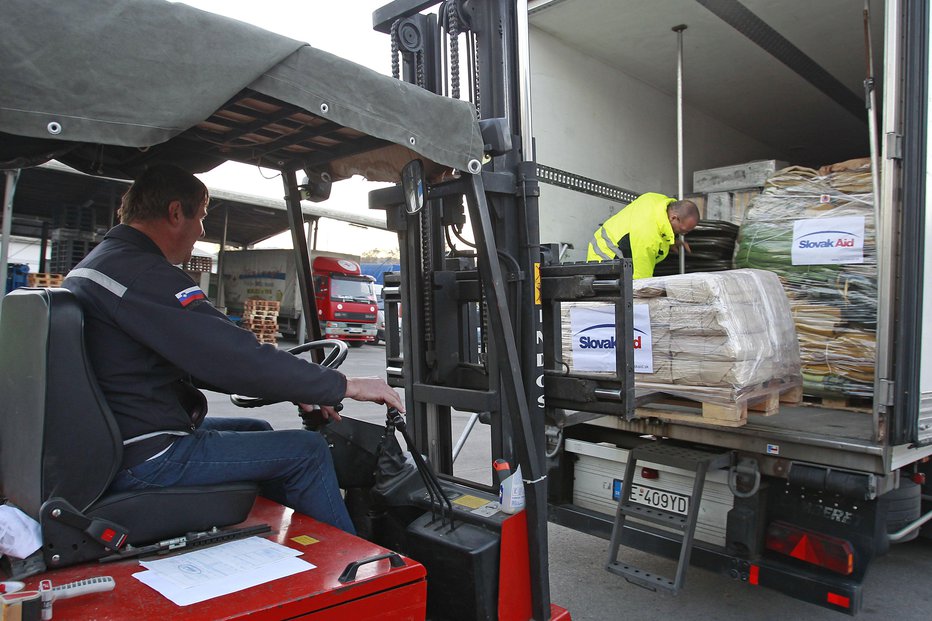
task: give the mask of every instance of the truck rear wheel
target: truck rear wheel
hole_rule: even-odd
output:
[[[880,500],[885,510],[886,529],[888,534],[894,533],[921,517],[921,486],[909,479],[902,477],[899,488],[881,496]],[[919,529],[915,529],[897,543],[914,540],[919,535]]]
[[[357,348],[361,347],[364,343],[363,341],[347,341],[347,342],[350,347]]]
[[[921,503],[922,507],[921,510],[923,514],[932,510],[932,460],[919,465],[918,471],[925,475],[925,481],[921,488],[921,494],[926,497]],[[919,536],[925,539],[932,540],[932,521],[925,524],[920,530]]]

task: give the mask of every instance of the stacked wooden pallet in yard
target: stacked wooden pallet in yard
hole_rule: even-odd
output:
[[[245,303],[242,321],[242,326],[255,334],[261,343],[267,343],[276,344],[278,333],[278,316],[281,302],[257,299],[248,299]]]
[[[27,282],[29,287],[61,287],[63,280],[63,274],[39,273],[29,273],[27,276]]]

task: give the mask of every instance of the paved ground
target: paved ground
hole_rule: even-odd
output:
[[[607,553],[607,541],[551,524],[549,530],[552,601],[568,609],[576,621],[657,620],[696,621],[700,620],[731,621],[804,619],[829,621],[843,619],[841,614],[803,603],[768,589],[749,586],[698,568],[690,568],[685,589],[677,597],[650,592],[632,585],[602,569]],[[864,606],[858,618],[867,620],[926,621],[932,618],[932,540],[919,540],[893,547],[888,555],[874,562],[864,587]],[[480,424],[475,429],[455,465],[456,475],[488,482],[490,478],[487,428]],[[243,410],[232,405],[225,395],[209,394],[211,414],[258,416],[268,419],[276,428],[300,428],[300,421],[292,404],[279,404],[255,410]],[[384,347],[365,346],[351,351],[341,370],[352,376],[384,376]],[[384,407],[348,401],[345,410],[349,415],[375,423],[384,421]],[[671,574],[670,565],[629,549],[624,558],[636,566]],[[458,437],[469,418],[468,414],[454,413],[454,437]]]

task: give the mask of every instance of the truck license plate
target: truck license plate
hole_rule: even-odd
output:
[[[689,505],[689,497],[684,495],[641,485],[632,484],[631,500],[634,502],[670,512],[685,515],[688,513]]]

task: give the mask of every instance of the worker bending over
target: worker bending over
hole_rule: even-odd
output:
[[[676,237],[691,232],[699,223],[699,211],[694,202],[687,200],[677,200],[658,193],[644,193],[621,211],[611,217],[595,231],[594,236],[588,247],[587,261],[598,262],[625,257],[633,260],[633,279],[652,277],[656,264],[666,257],[671,246],[679,246]],[[684,247],[689,252],[689,245]]]

